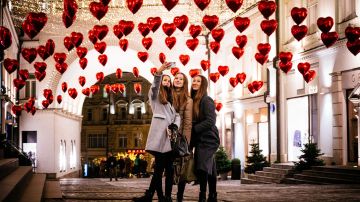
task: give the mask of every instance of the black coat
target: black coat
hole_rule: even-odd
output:
[[[199,116],[197,120],[193,120],[191,145],[195,147],[195,151],[194,155],[195,159],[196,170],[202,170],[210,174],[216,174],[216,166],[214,158],[214,155],[218,148],[220,144],[220,142],[218,130],[215,124],[216,122],[215,104],[212,98],[208,96],[204,96],[200,101],[199,108]]]

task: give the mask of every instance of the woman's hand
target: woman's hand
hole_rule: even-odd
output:
[[[156,73],[160,75],[160,73],[161,75],[163,71],[170,68],[171,67],[171,63],[167,62],[164,62],[160,68],[158,68]]]

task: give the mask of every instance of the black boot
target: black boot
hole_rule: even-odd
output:
[[[217,202],[217,192],[213,193],[209,193],[208,199],[207,202]]]
[[[171,196],[165,196],[165,202],[172,202],[172,200]]]
[[[153,199],[154,192],[150,192],[149,190],[146,190],[145,194],[143,196],[139,197],[134,197],[133,200],[135,202],[152,202],[152,197]]]
[[[199,195],[199,200],[197,201],[202,202],[206,202],[206,192],[200,192]]]

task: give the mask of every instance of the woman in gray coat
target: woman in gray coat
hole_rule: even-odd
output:
[[[203,202],[206,201],[206,192],[207,184],[209,184],[209,191],[208,202],[212,202],[217,201],[216,182],[216,178],[217,174],[215,161],[214,159],[214,155],[218,148],[220,143],[218,130],[215,124],[216,122],[215,104],[211,97],[207,96],[207,91],[208,83],[206,78],[201,75],[197,75],[192,79],[191,96],[193,100],[193,119],[191,141],[191,146],[195,147],[195,151],[194,155],[195,165],[198,181],[200,185],[199,201]]]
[[[146,144],[145,150],[151,154],[154,155],[155,159],[154,173],[148,190],[146,191],[144,196],[138,198],[134,198],[134,201],[142,201],[147,202],[152,200],[155,190],[160,201],[171,201],[171,196],[173,180],[173,159],[171,153],[171,147],[170,140],[167,134],[167,128],[172,128],[177,129],[180,124],[180,116],[175,110],[172,105],[172,100],[171,81],[169,75],[162,75],[163,71],[171,66],[169,62],[165,62],[157,71],[154,76],[154,80],[149,91],[149,99],[153,114],[152,120]],[[162,177],[164,170],[166,175],[165,184],[165,196],[163,195],[162,186]]]

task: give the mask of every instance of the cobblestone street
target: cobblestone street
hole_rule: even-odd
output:
[[[360,185],[290,185],[278,184],[256,185],[248,185],[240,184],[240,180],[229,180],[225,181],[218,181],[218,200],[221,201],[304,201],[321,201],[325,202],[332,201],[360,201]],[[110,181],[104,178],[99,179],[66,178],[68,179],[61,179],[61,187],[65,201],[130,201],[133,197],[142,195],[144,191],[148,186],[151,178],[129,179],[119,179],[119,181]],[[199,186],[193,186],[190,184],[186,186],[184,201],[197,201]],[[173,186],[173,199],[176,199],[177,186]],[[153,201],[156,201],[156,195]]]

